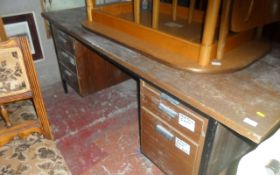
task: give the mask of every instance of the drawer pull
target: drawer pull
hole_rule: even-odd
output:
[[[174,98],[170,96],[165,93],[161,92],[160,95],[161,98],[168,101],[173,104],[175,105],[179,105],[181,103],[175,99]]]
[[[58,38],[61,42],[62,41],[63,44],[66,44],[67,42],[67,41],[64,37],[60,36],[58,36]]]
[[[74,66],[76,66],[75,59],[71,57],[69,57],[69,59],[70,63]]]
[[[161,103],[160,103],[158,107],[160,110],[164,112],[169,116],[173,118],[175,118],[177,116],[177,112],[165,105]]]
[[[72,57],[68,55],[68,54],[63,51],[61,53],[65,59],[66,57],[72,65],[76,66],[75,59]]]
[[[68,54],[63,51],[61,51],[62,56],[67,58],[68,56]]]
[[[68,77],[72,77],[72,73],[67,70],[64,70],[64,72]]]
[[[156,131],[161,135],[168,140],[172,140],[174,137],[174,135],[169,131],[161,125],[157,124],[156,127]]]

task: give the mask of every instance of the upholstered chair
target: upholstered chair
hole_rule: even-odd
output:
[[[61,154],[57,148],[53,139],[49,122],[35,70],[27,39],[23,36],[16,37],[8,39],[5,34],[2,21],[0,17],[0,109],[1,113],[0,122],[0,174],[11,175],[71,175],[71,174]]]

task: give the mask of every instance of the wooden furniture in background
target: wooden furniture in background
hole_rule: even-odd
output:
[[[232,8],[231,25],[231,30],[237,32],[239,32],[251,29],[251,28],[260,27],[265,26],[263,25],[275,22],[276,22],[280,20],[280,1],[278,0],[235,0]]]
[[[123,2],[107,5],[95,6],[95,0],[87,0],[87,19],[82,24],[91,31],[99,33],[115,40],[127,46],[148,54],[153,58],[170,66],[181,69],[197,72],[204,73],[227,72],[241,69],[247,66],[262,56],[270,50],[270,44],[256,36],[261,36],[261,32],[256,35],[256,29],[265,24],[280,20],[280,8],[272,9],[279,2],[274,0],[264,1],[259,5],[261,0],[254,1],[250,0],[233,1],[229,0],[209,0],[206,12],[196,9],[194,0],[190,1],[189,7],[178,6],[176,0],[171,4],[161,2],[158,0],[153,0],[153,8],[151,12],[147,10],[141,12],[140,0],[128,2]],[[246,17],[238,15],[241,10],[243,14],[249,14],[245,22],[239,21]],[[254,5],[247,5],[239,9],[239,5],[250,2]],[[266,6],[262,13],[258,13],[259,7]],[[241,24],[248,27],[244,30],[238,30]],[[222,6],[222,15],[220,15],[220,6]],[[258,6],[255,8],[254,4],[255,2]],[[271,14],[271,15],[261,15],[263,14]],[[259,17],[265,16],[265,19]]]
[[[78,93],[83,96],[97,91],[113,85],[125,80],[129,77],[120,70],[110,63],[104,60],[101,55],[82,44],[68,34],[64,32],[53,26],[52,25],[52,29],[60,71],[63,86],[66,93],[67,91],[67,84],[71,86]]]
[[[1,74],[3,75],[1,81],[2,84],[1,89],[1,99],[0,97],[1,111],[2,115],[7,123],[8,128],[0,130],[0,145],[6,143],[15,136],[19,135],[24,137],[25,136],[32,132],[39,132],[43,134],[46,138],[52,138],[51,129],[49,124],[47,115],[35,70],[32,58],[26,37],[19,37],[17,38],[13,38],[6,41],[3,41],[0,43],[2,67],[3,66]],[[37,113],[38,119],[21,123],[14,125],[9,119],[8,113],[5,108],[7,104],[18,101],[27,99],[31,99],[33,103]],[[17,58],[18,62],[16,67],[9,67],[9,59],[5,60],[9,55]],[[19,80],[23,82],[17,85],[19,77],[25,80]]]

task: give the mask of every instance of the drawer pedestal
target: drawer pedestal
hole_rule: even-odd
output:
[[[52,29],[57,56],[62,81],[65,93],[67,90],[67,85],[73,88],[76,92],[82,96],[95,92],[121,82],[129,78],[124,72],[123,72],[107,61],[96,52],[78,41],[66,33],[54,26],[52,26]]]

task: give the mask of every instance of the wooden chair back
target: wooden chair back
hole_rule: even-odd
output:
[[[29,121],[18,124],[14,126],[7,127],[6,129],[0,129],[0,145],[3,145],[16,136],[26,137],[32,132],[38,132],[43,134],[46,138],[51,139],[53,138],[50,127],[46,110],[44,104],[36,73],[29,45],[26,36],[21,36],[8,39],[4,29],[2,20],[0,18],[0,57],[5,55],[6,53],[8,56],[10,51],[10,54],[16,54],[17,59],[22,59],[22,63],[24,68],[19,71],[26,72],[26,76],[27,80],[23,82],[26,83],[24,91],[18,92],[14,92],[10,94],[0,96],[0,103],[2,114],[3,116],[3,109],[5,105],[17,101],[30,99],[33,103],[37,116],[37,121]],[[4,110],[4,114],[8,112]]]
[[[0,42],[5,41],[8,39],[6,33],[4,29],[4,26],[2,18],[0,16]]]

